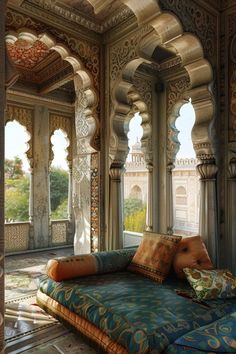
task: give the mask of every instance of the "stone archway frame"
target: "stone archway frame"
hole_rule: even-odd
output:
[[[9,32],[6,36],[6,41],[13,44],[18,38],[31,44],[38,40],[45,44],[48,49],[57,51],[62,59],[68,61],[72,66],[74,73],[74,81],[76,97],[75,108],[75,124],[77,144],[77,152],[73,162],[73,169],[71,177],[73,180],[73,206],[76,220],[76,226],[75,237],[80,245],[86,237],[87,248],[82,250],[82,253],[90,252],[91,234],[90,213],[90,202],[92,190],[90,181],[91,165],[91,157],[92,153],[97,152],[96,143],[96,134],[99,128],[97,114],[96,110],[98,101],[98,96],[93,81],[92,77],[88,71],[84,67],[80,59],[69,50],[64,44],[57,42],[55,38],[47,33],[43,32],[38,34],[34,31],[26,28],[22,28],[14,32]]]
[[[204,165],[203,168],[198,167],[204,181],[211,180],[208,187],[208,182],[203,183],[202,193],[209,202],[211,197],[215,200],[215,187],[214,178],[217,170],[215,163],[214,143],[212,137],[212,129],[215,108],[213,98],[209,87],[213,79],[213,73],[210,63],[204,58],[203,47],[198,38],[194,34],[184,32],[180,21],[174,14],[162,11],[156,0],[148,0],[144,2],[138,2],[134,0],[122,0],[135,14],[139,26],[150,25],[152,29],[149,33],[144,35],[139,42],[137,50],[138,56],[129,63],[126,63],[122,71],[119,79],[113,92],[113,98],[114,113],[112,117],[113,129],[116,135],[113,141],[116,141],[116,152],[113,147],[113,161],[116,163],[123,163],[125,156],[125,130],[125,117],[131,107],[128,94],[132,86],[134,73],[138,66],[144,62],[156,64],[162,78],[166,83],[167,91],[173,80],[179,81],[185,77],[186,83],[183,88],[178,90],[178,83],[176,95],[169,102],[167,99],[167,115],[165,119],[170,122],[174,115],[177,119],[177,114],[172,112],[172,108],[177,104],[180,99],[187,100],[191,97],[196,116],[195,122],[192,132],[192,139],[195,151],[197,156]],[[211,211],[211,222],[201,228],[202,234],[205,239],[209,238],[213,240],[216,236],[216,205],[210,205]],[[170,203],[163,218],[165,226],[161,232],[167,232],[166,228],[171,228],[171,212],[172,206]],[[176,131],[172,131],[173,140],[168,141],[174,145],[173,153],[176,154]],[[206,210],[202,210],[202,224],[206,223],[209,212]],[[215,262],[216,256],[213,249],[215,241],[210,241],[208,244]],[[178,63],[178,68],[177,72],[169,70],[173,64],[173,58],[176,58],[176,63]],[[167,186],[165,198],[171,198],[171,187]],[[170,176],[166,178],[168,185],[171,185],[171,172],[167,171]],[[162,61],[163,53],[165,58],[164,62]],[[171,58],[172,64],[167,64]],[[166,169],[168,170],[168,164],[166,164]],[[159,52],[162,53],[158,58]]]

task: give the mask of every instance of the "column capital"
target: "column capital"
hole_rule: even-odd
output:
[[[210,161],[206,163],[202,163],[196,166],[197,169],[201,177],[201,180],[213,180],[217,177],[216,176],[218,169],[218,167],[216,166],[214,161]]]
[[[124,170],[124,165],[120,163],[113,163],[110,168],[110,173],[111,179],[115,181],[120,182],[120,181],[125,169]]]

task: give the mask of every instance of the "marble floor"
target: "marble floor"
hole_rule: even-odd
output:
[[[60,354],[94,354],[100,352],[92,347],[86,343],[82,337],[68,329],[52,317],[45,313],[36,303],[36,293],[39,276],[45,273],[45,269],[47,262],[50,258],[65,256],[73,254],[73,248],[65,248],[63,249],[56,249],[10,256],[6,256],[5,261],[5,334],[6,345],[5,354],[9,353],[13,354],[20,353],[37,354],[35,353]]]

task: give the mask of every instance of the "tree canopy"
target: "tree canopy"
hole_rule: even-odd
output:
[[[59,206],[62,203],[68,198],[68,172],[59,168],[52,167],[50,173],[50,188],[51,208],[52,212],[54,212]]]

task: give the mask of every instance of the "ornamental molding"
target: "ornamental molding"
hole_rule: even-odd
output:
[[[55,131],[56,130],[60,129],[65,133],[66,133],[69,144],[66,149],[67,153],[67,160],[69,168],[70,170],[72,167],[72,122],[71,118],[56,114],[50,114],[49,117],[49,145],[50,149],[49,156],[49,167],[54,157],[53,148],[52,150],[53,145],[51,141],[51,138]]]
[[[26,155],[29,161],[31,169],[32,167],[33,169],[33,110],[31,109],[21,107],[12,105],[7,105],[6,112],[6,118],[5,123],[6,125],[9,121],[13,121],[15,120],[25,127],[27,131],[30,135],[30,137],[29,141],[27,141],[28,146],[28,150],[26,151]]]
[[[26,1],[22,4],[22,8],[30,11],[35,12],[39,15],[43,17],[47,16],[50,20],[52,15],[49,12],[56,14],[58,18],[62,18],[70,23],[76,24],[89,30],[101,34],[118,25],[134,14],[132,12],[128,7],[124,7],[115,11],[103,23],[99,23],[85,15],[81,14],[78,10],[74,9],[71,12],[71,8],[65,5],[60,6],[52,1],[49,2],[44,0],[29,0],[31,1]]]

